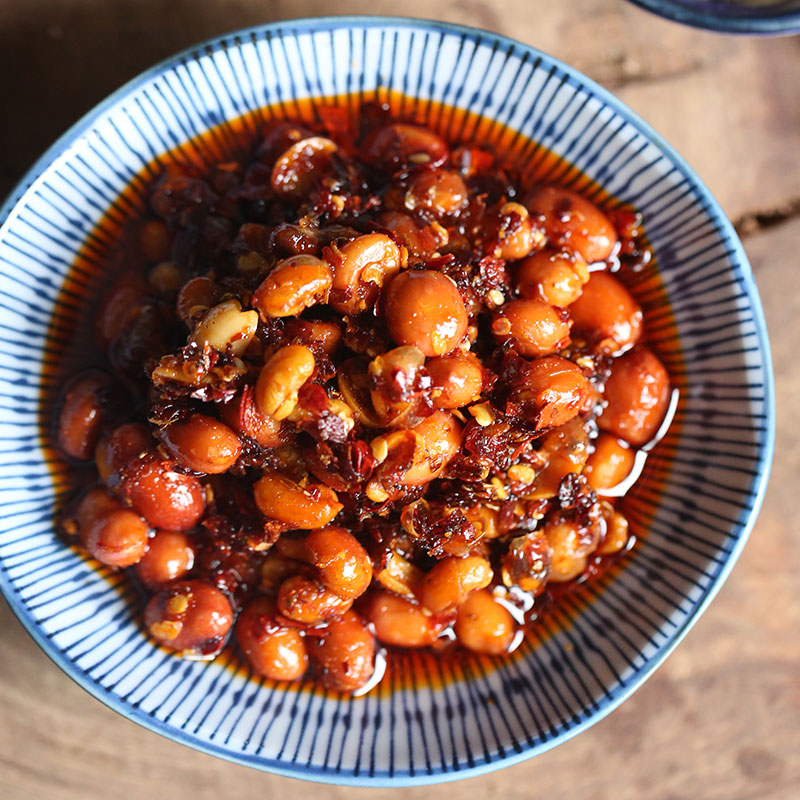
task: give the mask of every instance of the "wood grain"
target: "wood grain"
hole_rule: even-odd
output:
[[[772,481],[751,541],[719,597],[667,662],[635,696],[590,731],[527,763],[458,785],[407,790],[410,800],[444,797],[464,789],[473,798],[570,798],[630,800],[789,800],[800,795],[800,526],[796,512],[800,455],[800,361],[796,356],[800,297],[797,256],[800,218],[791,212],[782,224],[749,235],[745,240],[765,306],[776,370],[779,432]],[[800,38],[765,40],[719,37],[662,21],[618,0],[572,0],[568,3],[446,0],[434,7],[421,0],[408,0],[401,9],[405,14],[441,18],[509,34],[564,59],[609,87],[659,130],[697,170],[733,218],[778,208],[800,208]],[[0,795],[4,800],[126,798],[218,800],[222,797],[277,797],[299,800],[310,791],[327,800],[343,800],[355,793],[367,800],[389,797],[389,790],[318,787],[263,774],[205,756],[143,730],[94,701],[49,662],[0,601]],[[5,0],[0,6],[0,109],[0,193],[7,191],[33,159],[78,116],[139,70],[196,40],[241,26],[275,19],[329,13],[333,6],[325,0],[169,0]],[[388,0],[344,0],[335,6],[337,13],[394,13],[399,7]]]

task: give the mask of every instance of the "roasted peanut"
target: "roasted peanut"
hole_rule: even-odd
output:
[[[635,451],[625,443],[609,433],[601,432],[594,442],[594,449],[588,458],[583,473],[587,478],[592,489],[598,492],[609,489],[618,485],[629,475],[633,467],[635,458]]]
[[[500,532],[498,526],[498,511],[487,507],[485,504],[481,503],[476,505],[462,509],[463,513],[476,530],[479,539],[492,539],[497,537]]]
[[[433,386],[432,397],[433,404],[438,408],[447,409],[461,408],[479,399],[483,389],[483,369],[479,360],[475,354],[469,351],[465,352],[456,351],[449,355],[429,359],[425,365],[431,377]]]
[[[131,510],[127,509],[117,500],[101,489],[97,488],[89,492],[82,499],[76,511],[76,517],[81,541],[88,551],[100,562],[113,567],[128,567],[141,560],[147,548],[149,528],[145,520]]]
[[[313,136],[292,144],[275,162],[271,176],[271,185],[276,195],[288,199],[299,199],[307,195],[317,180],[329,172],[332,155],[338,150],[337,145],[332,141],[323,137]]]
[[[619,552],[625,548],[628,543],[630,538],[629,523],[625,516],[616,510],[610,509],[605,519],[606,525],[606,529],[605,534],[596,552],[601,555],[610,555]]]
[[[130,501],[135,509],[155,527],[170,530],[188,530],[198,522],[205,510],[205,491],[196,477],[176,472],[169,461],[143,460],[126,469],[121,487],[122,492]]]
[[[468,317],[462,297],[453,281],[442,273],[427,270],[402,273],[396,276],[388,286],[385,301],[385,312],[387,324],[392,338],[399,344],[417,347],[427,357],[443,355],[458,345],[463,339],[467,329]]]
[[[296,529],[308,529],[321,528],[330,523],[342,508],[334,491],[321,484],[310,484],[305,487],[276,472],[266,472],[254,486],[255,503],[265,516],[278,520]]]
[[[321,246],[319,239],[319,232],[314,228],[302,224],[298,225],[288,223],[284,223],[273,229],[271,237],[276,251],[285,253],[290,255],[305,254],[316,256],[320,254]]]
[[[192,321],[198,316],[217,304],[220,298],[220,290],[215,283],[206,277],[195,277],[186,282],[181,288],[176,301],[176,312],[178,316],[188,327],[192,327]]]
[[[417,435],[419,444],[412,467],[406,472],[402,479],[403,485],[417,485],[429,482],[440,475],[459,450],[461,442],[461,426],[455,417],[447,411],[438,411],[411,430]]]
[[[575,417],[546,434],[540,439],[539,455],[546,460],[546,465],[537,475],[532,486],[525,494],[525,498],[551,498],[557,495],[560,484],[564,477],[569,474],[582,472],[587,461],[589,450],[589,438],[582,419]]]
[[[496,256],[508,260],[515,260],[523,258],[528,255],[533,248],[540,245],[545,237],[539,232],[534,230],[527,208],[519,203],[508,202],[504,204],[499,211],[497,235],[498,245]]]
[[[301,345],[288,345],[278,350],[261,369],[255,389],[255,398],[256,404],[261,413],[276,420],[282,420],[289,416],[297,403],[299,389],[313,373],[315,368],[314,354],[307,348]]]
[[[212,585],[199,580],[188,580],[171,585],[152,597],[145,608],[144,619],[146,628],[156,641],[166,648],[200,657],[213,657],[222,649],[233,622],[233,613],[230,603],[223,593]]]
[[[463,558],[450,557],[439,560],[426,575],[421,589],[421,601],[423,606],[431,612],[438,613],[455,607],[461,604],[471,592],[488,586],[493,577],[491,565],[486,559],[478,556],[468,556]]]
[[[237,460],[241,451],[241,444],[235,433],[226,425],[208,416],[200,414],[192,414],[184,419],[162,429],[162,439],[167,450],[174,458],[193,471],[202,473],[213,474],[226,472]]]
[[[430,378],[424,370],[425,357],[417,347],[400,346],[378,356],[370,362],[368,369],[372,386],[370,393],[373,407],[383,425],[393,427],[408,427],[430,412],[430,406],[427,401]]]
[[[241,356],[247,349],[254,337],[258,326],[258,313],[252,310],[243,311],[239,302],[231,298],[209,309],[198,321],[189,339],[201,347],[207,344],[213,348],[222,352],[227,352],[234,356]]]
[[[332,619],[318,637],[314,637],[309,645],[309,655],[316,666],[321,680],[326,687],[336,690],[352,692],[362,687],[373,676],[375,660],[375,643],[374,638],[361,618],[354,612],[348,611],[339,617]]]
[[[403,255],[395,242],[385,234],[374,233],[363,235],[349,241],[337,248],[329,247],[324,250],[324,255],[333,270],[332,287],[329,300],[331,307],[343,314],[358,314],[373,307],[381,288],[403,266]]]
[[[556,186],[542,186],[529,195],[525,204],[534,219],[540,219],[551,242],[558,246],[567,246],[579,252],[587,263],[603,261],[610,256],[618,242],[618,236],[611,222],[596,205],[576,192]]]
[[[439,166],[447,160],[449,153],[447,145],[443,139],[427,128],[403,123],[391,123],[370,134],[364,144],[363,151],[367,161],[382,169],[392,171],[422,166],[433,167]]]
[[[529,300],[520,299],[508,302],[496,312],[492,324],[492,331],[498,342],[510,341],[524,357],[535,357],[547,355],[560,351],[569,343],[571,322],[567,312],[538,299]]]
[[[305,309],[319,302],[326,302],[332,283],[332,272],[330,266],[324,261],[313,256],[300,254],[290,257],[280,262],[258,287],[252,297],[252,305],[259,311],[263,318],[297,316]]]
[[[405,558],[394,551],[391,551],[387,554],[383,568],[375,573],[375,578],[383,587],[396,594],[406,597],[413,598],[417,596],[421,590],[424,574],[421,570]]]
[[[154,263],[166,260],[170,256],[171,244],[171,238],[166,225],[162,220],[152,220],[145,221],[139,232],[139,247],[146,260]]]
[[[494,153],[485,146],[477,142],[460,145],[454,149],[452,156],[452,163],[465,178],[472,178],[489,172],[495,165],[496,161]]]
[[[558,356],[550,356],[533,361],[521,385],[515,386],[510,395],[511,401],[518,406],[527,419],[535,423],[538,430],[563,425],[579,413],[591,391],[591,386],[579,368],[574,363]]]
[[[180,288],[183,282],[183,275],[181,271],[174,262],[168,261],[162,261],[154,266],[148,273],[148,283],[158,293],[164,295],[174,295]]]
[[[262,414],[256,405],[253,396],[249,393],[237,395],[234,399],[220,407],[220,413],[225,423],[233,429],[257,442],[262,448],[276,448],[288,442],[291,437],[291,433],[280,420]]]
[[[290,577],[302,571],[303,564],[272,549],[266,555],[261,565],[258,589],[263,593],[272,596],[276,596],[282,583]]]
[[[319,581],[299,575],[284,580],[280,587],[277,599],[277,607],[281,614],[288,618],[307,625],[315,625],[326,621],[332,617],[339,616],[350,608],[352,600],[343,598],[325,587]]]
[[[128,423],[117,428],[107,437],[103,438],[98,444],[95,453],[95,462],[101,478],[106,485],[114,487],[120,482],[123,471],[132,464],[136,463],[154,450],[154,443],[149,430],[146,425],[139,423]]]
[[[531,533],[518,536],[510,541],[508,551],[501,556],[502,580],[507,587],[518,586],[524,591],[537,595],[545,590],[550,570],[550,549],[546,536],[538,530]]]
[[[140,312],[146,301],[148,293],[148,288],[141,275],[127,269],[123,274],[104,295],[96,316],[95,329],[100,345],[107,348],[129,327]]]
[[[299,679],[307,670],[308,658],[303,637],[298,629],[278,622],[276,604],[272,598],[257,596],[250,601],[241,612],[236,623],[235,631],[236,641],[256,673],[272,680],[290,681]]]
[[[420,227],[410,215],[399,211],[389,211],[382,214],[379,218],[380,224],[392,231],[401,244],[405,246],[412,257],[416,259],[420,259],[431,256],[440,245],[446,243],[446,231],[441,229],[442,233],[437,235],[433,227]]]
[[[265,272],[269,267],[269,263],[267,259],[259,253],[255,251],[252,251],[238,256],[236,262],[237,272],[249,275],[249,274]]]
[[[104,488],[98,486],[91,489],[82,496],[75,509],[75,519],[77,526],[77,533],[82,536],[86,535],[93,524],[104,516],[123,507],[119,500]]]
[[[282,120],[273,120],[268,123],[263,134],[263,140],[258,149],[256,155],[260,162],[268,164],[273,164],[276,158],[294,144],[313,136],[313,132],[304,126],[293,122]]]
[[[279,538],[275,545],[274,551],[284,557],[292,559],[297,562],[312,564],[311,555],[306,546],[306,542],[308,537],[308,533],[286,533]]]
[[[554,306],[563,308],[575,302],[580,296],[583,288],[590,279],[588,268],[582,256],[575,251],[545,249],[533,254],[523,260],[519,265],[516,275],[517,288],[520,295],[527,299],[539,299]]]
[[[605,272],[594,272],[583,288],[582,294],[572,304],[569,309],[575,331],[587,336],[601,351],[614,352],[634,344],[641,337],[643,325],[642,311],[629,292],[616,278]]]
[[[186,174],[183,169],[173,170],[168,169],[150,196],[150,205],[153,212],[158,216],[166,220],[180,215],[185,222],[189,220],[196,222],[206,218],[212,207],[217,201],[218,197],[207,181],[202,178]]]
[[[418,605],[407,598],[376,590],[369,594],[365,613],[374,626],[378,640],[386,644],[409,648],[423,647],[434,643],[445,625],[428,614]]]
[[[195,559],[195,548],[189,536],[183,532],[158,530],[147,542],[147,551],[135,567],[136,576],[148,587],[157,587],[171,582],[186,575],[193,567]]]
[[[670,402],[670,386],[668,373],[656,356],[647,347],[637,347],[614,361],[605,388],[606,406],[598,420],[600,428],[636,446],[642,446],[654,437],[664,418]]]
[[[445,218],[456,213],[467,205],[468,199],[468,190],[462,178],[458,173],[439,170],[419,173],[410,180],[408,189],[405,194],[404,201],[405,207],[410,210],[422,210],[441,218]]]
[[[340,325],[334,322],[298,319],[289,320],[286,329],[290,336],[306,345],[313,344],[319,345],[326,354],[332,355],[339,349],[343,339],[343,333]]]
[[[593,552],[597,545],[596,539],[588,535],[573,521],[556,518],[548,522],[544,527],[543,532],[547,539],[550,550],[550,558],[551,562],[549,580],[553,582],[564,582],[577,578],[586,568],[588,556]]]
[[[100,438],[106,410],[104,399],[110,389],[110,378],[101,372],[91,371],[78,376],[67,385],[59,418],[58,433],[58,441],[61,448],[67,455],[75,459],[84,460],[91,458]]]
[[[454,628],[459,642],[468,649],[479,653],[491,655],[500,655],[507,652],[513,640],[516,627],[513,618],[508,610],[495,601],[490,591],[485,588],[470,594],[459,608]]]
[[[312,531],[306,539],[305,546],[310,555],[311,561],[318,571],[320,581],[329,590],[346,599],[355,599],[365,592],[372,580],[372,562],[363,546],[353,535],[343,528],[335,527],[329,527]]]

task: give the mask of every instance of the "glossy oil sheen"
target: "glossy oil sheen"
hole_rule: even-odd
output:
[[[97,351],[93,333],[94,318],[104,289],[118,277],[120,268],[129,268],[125,252],[136,252],[135,245],[127,244],[138,220],[144,216],[151,187],[173,167],[206,172],[214,162],[250,161],[266,125],[278,119],[314,125],[332,117],[331,109],[346,109],[352,129],[357,130],[361,102],[379,102],[394,119],[421,124],[438,132],[452,147],[471,142],[490,144],[501,160],[520,174],[520,195],[536,183],[551,182],[567,185],[604,207],[619,207],[619,203],[558,155],[512,130],[479,115],[439,103],[425,103],[397,92],[379,91],[371,99],[353,95],[301,101],[262,108],[215,127],[176,148],[157,156],[134,178],[90,234],[65,281],[59,305],[64,311],[52,329],[49,345],[59,355],[51,380],[59,387],[76,371],[102,364],[102,355]],[[473,673],[491,671],[498,660],[449,648],[437,653],[388,648],[390,655],[381,689],[401,687],[411,689],[421,685],[440,686],[448,681],[468,679]],[[554,588],[555,602],[546,604],[525,639],[509,658],[523,658],[554,630],[564,630],[592,597],[586,586],[571,584]],[[57,396],[44,391],[42,398],[42,439],[55,475],[79,492],[92,475],[91,467],[77,466],[52,446],[51,422],[57,413]],[[626,284],[638,299],[651,291],[663,292],[654,262]],[[593,584],[612,577],[635,552],[635,548],[621,557],[597,559],[589,572]],[[645,474],[619,508],[626,513],[626,501],[635,503],[637,491],[659,492],[660,476]],[[647,533],[646,518],[633,512],[631,531],[638,540]],[[246,671],[246,665],[235,651],[226,654],[229,667]],[[663,306],[664,315],[657,322],[658,331],[669,331],[672,324],[668,306]],[[560,601],[567,592],[572,596],[570,606]],[[291,692],[302,685],[291,682],[285,686]],[[313,683],[303,688],[314,691]]]
[[[774,390],[764,319],[746,255],[717,203],[687,164],[652,129],[604,89],[543,52],[494,34],[441,23],[381,18],[330,18],[276,23],[231,34],[185,52],[139,77],[84,118],[35,165],[0,212],[0,493],[0,586],[11,607],[40,646],[64,671],[96,697],[142,726],[205,752],[272,772],[321,782],[394,786],[438,782],[476,775],[532,757],[587,728],[629,697],[667,656],[708,606],[742,551],[764,494],[774,439]],[[94,572],[83,557],[66,547],[53,530],[52,514],[71,484],[61,466],[53,476],[37,432],[42,391],[57,393],[50,331],[67,336],[92,279],[72,268],[78,250],[114,199],[159,154],[251,109],[282,104],[291,116],[294,97],[350,95],[372,99],[378,87],[421,98],[415,107],[460,107],[505,127],[576,166],[574,171],[553,179],[581,190],[592,181],[641,211],[659,263],[659,282],[645,275],[638,296],[645,306],[649,336],[680,390],[679,424],[648,458],[646,480],[659,479],[657,491],[640,491],[626,509],[646,531],[634,556],[611,579],[587,584],[588,601],[578,608],[571,593],[559,606],[569,621],[545,620],[525,657],[470,667],[467,678],[406,690],[401,676],[361,698],[285,690],[277,684],[248,681],[242,669],[176,660],[142,636],[136,614],[139,599],[125,576]],[[106,241],[92,240],[91,259],[105,252]],[[73,294],[59,292],[69,271]]]

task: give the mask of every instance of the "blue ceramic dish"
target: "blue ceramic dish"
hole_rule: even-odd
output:
[[[433,22],[382,18],[331,18],[278,23],[217,38],[166,61],[129,83],[80,121],[35,164],[0,212],[0,586],[12,608],[43,650],[87,691],[129,719],[179,742],[249,766],[320,782],[393,786],[437,782],[479,774],[532,757],[584,730],[625,700],[669,654],[714,597],[741,552],[763,498],[774,439],[773,385],[765,324],[749,265],[732,227],[698,177],[658,135],[609,93],[569,67],[523,44],[490,33]],[[411,661],[365,697],[344,697],[303,685],[298,688],[251,679],[246,669],[221,659],[210,664],[182,661],[158,649],[141,633],[134,610],[137,602],[126,582],[65,546],[54,531],[53,512],[66,486],[37,429],[41,397],[54,392],[49,367],[61,320],[74,311],[82,276],[61,290],[79,248],[117,195],[154,156],[252,108],[347,92],[370,98],[378,87],[403,92],[430,110],[438,100],[502,123],[576,165],[550,177],[572,184],[583,174],[614,196],[641,209],[658,260],[660,280],[641,296],[653,347],[668,366],[681,397],[674,426],[651,456],[629,511],[640,541],[624,565],[569,597],[512,659],[471,661],[457,674],[444,665],[417,669]]]
[[[629,0],[636,5],[671,20],[692,26],[719,32],[756,35],[787,35],[800,33],[800,3],[795,0],[782,0],[778,2],[750,5],[732,0]]]

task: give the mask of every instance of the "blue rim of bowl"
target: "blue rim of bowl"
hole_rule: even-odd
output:
[[[756,8],[750,13],[728,16],[691,8],[682,3],[671,0],[628,0],[633,4],[643,9],[675,22],[716,32],[759,36],[774,36],[800,34],[800,10],[783,12],[766,16]]]
[[[442,783],[482,775],[526,760],[566,741],[600,721],[636,691],[666,659],[700,617],[724,583],[746,544],[762,504],[772,462],[775,438],[774,381],[766,323],[751,268],[738,236],[713,195],[676,151],[642,119],[600,85],[563,62],[535,48],[502,35],[467,26],[416,18],[375,16],[330,16],[282,21],[240,29],[204,41],[173,55],[129,81],[81,118],[34,163],[0,208],[0,229],[5,224],[19,200],[38,177],[108,109],[149,80],[180,64],[182,60],[215,51],[237,37],[258,36],[283,30],[293,34],[339,29],[351,26],[367,27],[396,26],[463,35],[478,43],[495,43],[540,57],[562,70],[566,77],[581,83],[667,155],[703,202],[706,209],[732,247],[753,315],[760,348],[764,355],[764,398],[767,420],[766,435],[759,452],[753,484],[754,503],[739,538],[702,597],[696,601],[682,625],[632,683],[599,701],[596,713],[545,742],[480,765],[451,768],[430,773],[347,773],[323,768],[287,766],[283,761],[239,754],[193,738],[123,701],[92,681],[55,646],[15,596],[15,588],[0,569],[0,589],[18,620],[49,658],[87,692],[118,713],[153,732],[197,750],[239,764],[287,777],[337,785],[384,787],[398,787]]]

